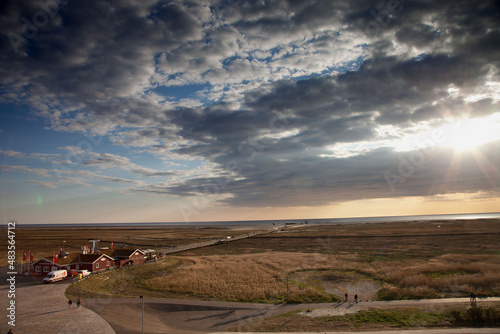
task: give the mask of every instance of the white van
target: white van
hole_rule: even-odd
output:
[[[50,272],[49,272],[45,278],[43,279],[43,283],[50,283],[62,280],[67,278],[67,271],[65,270],[58,270]]]
[[[87,270],[78,270],[77,273],[82,275],[82,277],[85,277],[90,275],[90,272]]]

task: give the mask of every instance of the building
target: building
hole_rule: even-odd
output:
[[[115,267],[115,262],[113,258],[105,254],[80,254],[74,258],[71,263],[66,266],[68,270],[70,269],[83,270],[87,270],[91,272],[95,272],[100,271],[112,269]]]
[[[115,261],[117,268],[122,268],[126,266],[136,265],[144,262],[147,257],[145,252],[139,249],[115,249],[111,255]]]
[[[31,264],[31,274],[39,276],[40,275],[44,276],[48,273],[52,271],[64,269],[66,269],[65,267],[59,264],[57,264],[50,260],[43,257],[32,263]]]

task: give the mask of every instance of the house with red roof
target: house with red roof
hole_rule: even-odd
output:
[[[43,257],[32,263],[31,264],[31,273],[34,275],[41,275],[45,276],[49,272],[57,270],[66,269],[65,266],[61,265],[50,260],[46,258]]]
[[[105,254],[78,254],[71,262],[71,263],[66,266],[68,270],[70,269],[83,270],[87,270],[91,272],[95,272],[99,271],[108,270],[115,267],[115,260],[111,257]]]
[[[138,249],[115,249],[111,255],[115,261],[117,268],[122,268],[126,266],[136,265],[142,263],[146,260],[147,256],[146,252],[142,250]]]

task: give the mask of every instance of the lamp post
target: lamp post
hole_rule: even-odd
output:
[[[286,287],[287,289],[286,302],[288,302],[289,296],[289,278],[287,273],[286,280]]]
[[[142,295],[140,295],[140,299],[142,300],[142,334],[144,334],[144,296]]]

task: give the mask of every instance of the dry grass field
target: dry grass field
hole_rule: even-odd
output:
[[[495,219],[481,220],[439,221],[421,222],[379,223],[344,225],[323,225],[309,226],[305,225],[280,232],[249,238],[236,243],[229,243],[220,247],[214,247],[186,253],[186,255],[211,255],[257,253],[268,251],[298,252],[328,254],[336,255],[343,254],[356,254],[360,260],[369,262],[373,261],[419,259],[431,258],[449,253],[472,254],[498,254],[500,250],[499,246],[500,234],[500,219]]]
[[[347,289],[352,297],[356,292],[363,299],[370,298],[382,300],[468,296],[473,291],[479,296],[500,296],[499,220],[475,221],[463,221],[417,222],[390,224],[334,225],[304,226],[176,254],[175,258],[185,263],[164,273],[151,264],[150,275],[147,269],[141,269],[141,275],[129,274],[136,278],[130,279],[144,294],[152,297],[169,296],[230,301],[253,301],[278,303],[286,301],[288,279],[289,302],[315,302],[336,301]],[[118,292],[119,280],[111,272],[107,284],[90,289],[96,293],[108,293],[113,290]]]
[[[196,257],[183,257],[183,259],[191,261],[193,265],[180,268],[168,276],[152,278],[144,283],[150,290],[169,291],[180,294],[192,295],[205,299],[214,299],[230,301],[283,302],[286,298],[286,279],[287,273],[302,270],[319,270],[339,267],[346,262],[325,254],[316,254],[273,252],[271,253],[236,255],[219,255]],[[329,295],[319,286],[289,283],[290,302],[304,302],[312,300],[324,302],[336,301],[335,296]]]
[[[15,231],[16,237],[17,263],[21,262],[22,250],[33,252],[35,260],[42,257],[50,257],[63,246],[65,251],[71,254],[79,253],[82,245],[92,246],[88,239],[100,239],[99,247],[109,247],[113,241],[115,247],[123,247],[121,246],[144,248],[161,248],[177,246],[195,243],[212,239],[223,238],[229,235],[238,235],[246,233],[246,230],[235,230],[230,228],[220,227],[181,226],[169,227],[41,227],[25,227],[18,225]],[[6,238],[0,238],[0,249],[7,249],[7,237],[6,227],[1,227],[0,232]],[[1,266],[7,266],[7,252],[1,252],[0,257]]]
[[[268,318],[260,321],[233,327],[228,331],[239,332],[312,332],[339,331],[380,331],[388,332],[398,329],[417,329],[471,327],[498,327],[500,320],[500,305],[496,303],[485,303],[480,307],[471,309],[465,304],[458,304],[446,306],[438,306],[419,308],[404,307],[364,310],[342,316],[332,316],[312,317],[304,315],[304,311],[295,311]]]

